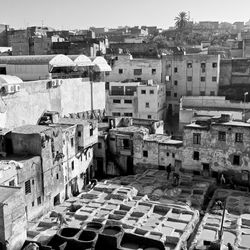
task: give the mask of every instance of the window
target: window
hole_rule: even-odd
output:
[[[34,178],[32,181],[32,185],[34,185]]]
[[[128,139],[123,139],[123,148],[126,149],[130,149],[130,140]]]
[[[233,158],[233,165],[238,165],[239,167],[240,163],[240,156],[238,155],[234,155]]]
[[[124,113],[124,116],[128,117],[132,117],[133,115],[133,113]]]
[[[192,96],[192,91],[190,90],[187,91],[187,96]]]
[[[93,136],[93,128],[91,126],[90,131],[90,136]]]
[[[210,96],[215,96],[215,91],[210,91]]]
[[[245,170],[243,170],[242,173],[242,181],[247,181],[248,183],[249,179],[249,171]]]
[[[149,103],[147,101],[145,104],[146,109],[147,108],[149,108]]]
[[[146,94],[146,90],[141,90],[141,94]]]
[[[119,69],[119,74],[123,74],[123,69]]]
[[[205,82],[206,78],[205,80],[205,77],[202,77],[200,78],[201,82]]]
[[[174,97],[177,97],[177,93],[174,93]]]
[[[82,132],[78,131],[78,137],[81,137],[81,133]]]
[[[226,141],[226,132],[222,131],[219,131],[218,134],[218,140],[221,141]]]
[[[114,112],[113,111],[112,116],[120,116],[121,115],[120,112]]]
[[[121,103],[121,100],[117,99],[113,99],[113,103]]]
[[[15,186],[15,180],[11,180],[10,182],[9,180],[9,186],[13,186],[11,187]]]
[[[178,72],[178,68],[176,67],[174,67],[174,73],[177,73]]]
[[[187,63],[187,68],[192,68],[192,63],[190,62]]]
[[[133,103],[132,102],[132,100],[125,99],[124,102],[124,103],[129,104]]]
[[[187,76],[187,81],[192,81],[192,76]]]
[[[172,157],[175,158],[175,153],[172,153]]]
[[[166,91],[166,96],[171,96],[171,91]]]
[[[98,149],[101,149],[102,148],[102,144],[100,143],[98,143]]]
[[[155,75],[156,73],[156,69],[152,69],[152,75]]]
[[[178,81],[176,79],[174,82],[175,87],[176,86],[178,85]]]
[[[201,144],[201,134],[199,133],[193,133],[193,144]]]
[[[206,65],[206,63],[201,63],[201,69],[202,73],[205,73]]]
[[[73,162],[72,160],[71,165],[72,170],[74,170],[74,160]]]
[[[205,96],[205,91],[200,91],[200,96]]]
[[[38,197],[37,200],[37,205],[40,205],[41,203],[41,197]]]
[[[134,69],[134,75],[141,75],[142,73],[142,69]]]
[[[88,153],[88,156],[90,159],[91,155],[90,150]]]
[[[154,94],[154,90],[150,90],[150,94]]]
[[[148,157],[148,151],[145,151],[144,149],[143,153],[143,157]]]
[[[107,76],[111,75],[109,74],[111,73],[106,71],[105,74]]]
[[[169,152],[166,153],[167,157],[169,156]]]
[[[25,182],[25,194],[27,194],[31,193],[31,187],[30,180],[29,180]]]
[[[110,141],[115,141],[115,138],[112,138],[111,136]]]
[[[193,160],[199,160],[199,152],[198,151],[194,151],[193,154]]]
[[[32,207],[34,207],[34,201],[32,201]]]
[[[212,79],[213,82],[216,82],[217,81],[217,77],[215,76],[213,76]]]
[[[71,147],[75,146],[74,145],[74,138],[71,138]]]
[[[151,119],[153,117],[150,115],[148,115],[148,119]]]
[[[57,172],[56,177],[58,180],[59,178],[59,176]]]
[[[213,62],[215,63],[212,63],[212,67],[215,68],[217,68],[217,62]]]
[[[235,136],[235,142],[237,142],[242,143],[243,141],[243,133],[236,133]]]

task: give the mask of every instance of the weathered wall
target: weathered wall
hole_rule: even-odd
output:
[[[9,243],[9,249],[16,250],[20,250],[26,238],[27,234],[26,227],[27,229],[27,221],[25,213],[25,204],[21,189],[20,190],[16,192],[8,198],[5,202],[8,205],[4,206],[1,206],[1,211],[0,216],[3,215],[4,221],[4,226],[5,238]],[[14,188],[17,189],[19,188]],[[0,220],[1,222],[1,217]]]
[[[228,60],[224,59],[223,61],[223,58],[220,62],[220,71],[219,86],[227,86],[231,85],[231,84],[232,78],[231,80],[232,74],[232,60]]]
[[[159,83],[161,82],[161,60],[159,59],[152,59],[148,58],[134,59],[129,56],[131,55],[118,55],[117,60],[115,60],[112,66],[112,70],[109,75],[109,76],[106,77],[106,81],[110,82],[127,80],[128,79],[134,79],[141,78],[141,80],[148,80],[152,79]],[[134,73],[134,69],[142,69],[142,74],[140,75],[135,75]],[[123,73],[119,73],[119,69],[122,69]],[[151,69],[155,69],[154,73]]]
[[[82,78],[75,78],[73,79],[62,79],[62,85],[54,88],[47,88],[47,81],[24,82],[21,86],[21,91],[16,93],[4,96],[0,101],[0,127],[14,128],[26,124],[36,124],[42,113],[46,110],[59,111],[62,115],[62,116],[80,112],[89,111],[91,110],[91,83],[82,80]],[[101,110],[105,110],[105,87],[103,82],[93,83],[94,88],[93,95],[93,107]]]
[[[183,147],[183,168],[191,170],[196,170],[202,172],[204,172],[203,163],[209,164],[209,171],[213,172],[226,172],[230,171],[241,174],[242,170],[250,171],[250,156],[249,152],[250,144],[250,130],[249,126],[234,126],[219,124],[213,124],[209,130],[203,130],[196,128],[195,129],[187,128],[184,130]],[[201,133],[201,144],[193,144],[193,133]],[[218,131],[222,131],[226,133],[226,140],[224,141],[218,140]],[[236,142],[235,137],[237,133],[243,133],[243,142]],[[193,160],[193,152],[195,151],[199,152],[199,160]],[[239,165],[234,164],[233,159],[235,155],[240,157]]]
[[[219,76],[220,70],[220,58],[217,54],[216,56],[210,55],[198,55],[193,55],[171,56],[164,56],[162,59],[162,82],[166,83],[166,91],[168,91],[167,99],[167,103],[173,105],[172,109],[174,113],[178,113],[179,109],[179,101],[180,97],[188,95],[193,96],[208,95],[217,95],[218,91]],[[205,63],[205,72],[202,72],[201,63]],[[213,67],[213,63],[217,63],[216,67]],[[188,67],[188,62],[193,66]],[[204,77],[204,81],[201,81],[201,77]]]

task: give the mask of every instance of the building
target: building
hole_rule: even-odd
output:
[[[216,96],[218,92],[219,82],[220,66],[220,55],[207,55],[193,54],[191,55],[168,55],[162,57],[162,82],[166,84],[166,96],[168,111],[171,113],[177,114],[179,111],[179,101],[182,96]]]
[[[183,96],[180,100],[179,123],[179,129],[182,130],[184,126],[189,124],[193,121],[202,117],[218,117],[226,113],[230,114],[232,120],[247,120],[250,118],[249,113],[250,106],[249,102],[235,102],[228,100],[223,96],[218,96],[214,97],[210,96]]]
[[[166,98],[165,93],[165,85],[161,84],[154,84],[153,81],[148,81],[144,83],[142,82],[124,82],[120,83],[116,82],[109,82],[109,88],[106,92],[106,114],[110,116],[124,116],[138,118],[146,119],[165,120],[165,102]]]
[[[24,198],[22,194],[22,190],[18,187],[0,186],[0,215],[1,213],[0,221],[0,225],[1,229],[0,234],[0,245],[1,249],[10,249],[17,250],[21,249],[23,244],[26,239],[27,235],[27,221],[25,211],[25,205]]]
[[[39,175],[39,170],[34,169],[32,174],[26,174],[25,179],[25,195],[31,196],[34,198],[31,202],[26,204],[26,206],[34,207],[34,205],[41,206],[46,210],[50,209],[54,205],[63,200],[65,196],[64,189],[64,178],[62,166],[63,150],[62,130],[59,128],[55,128],[39,125],[25,125],[14,129],[13,128],[11,135],[13,154],[23,156],[27,155],[36,156],[40,156],[41,161],[40,174],[40,178]],[[34,176],[39,176],[40,182],[35,183]],[[35,184],[37,185],[41,192],[37,192],[37,190],[33,190]],[[31,171],[32,169],[27,168],[27,171]],[[39,165],[35,163],[33,167]]]
[[[141,142],[138,137],[134,148],[134,159],[135,171],[136,173],[145,171],[145,170],[154,168],[155,169],[159,169],[164,170],[170,163],[172,167],[176,169],[181,167],[182,153],[181,151],[182,147],[182,141],[178,140],[173,140],[170,136],[162,134],[150,134],[142,138],[141,136]]]
[[[108,54],[116,55],[120,53],[129,53],[135,58],[152,58],[156,59],[160,57],[159,56],[157,45],[153,43],[125,43],[124,41],[124,37],[121,37],[120,35],[114,40],[114,38],[112,38],[113,42],[112,43],[110,42]]]
[[[2,98],[0,102],[0,126],[3,128],[12,128],[26,124],[36,124],[42,115],[47,110],[51,110],[59,112],[61,116],[84,118],[93,118],[98,119],[104,115],[105,107],[105,72],[112,70],[103,57],[97,57],[92,61],[87,57],[83,55],[77,56],[72,56],[73,62],[69,57],[62,55],[52,56],[48,55],[46,56],[21,56],[5,57],[5,59],[0,58],[0,70],[2,74],[8,74],[17,75],[20,77],[5,75],[0,75],[0,86]]]
[[[95,169],[93,165],[93,150],[94,144],[96,144],[98,140],[98,133],[97,122],[93,120],[85,120],[70,118],[60,118],[56,124],[50,124],[50,127],[59,127],[62,129],[62,133],[63,149],[62,153],[64,157],[62,166],[64,174],[64,186],[65,194],[66,198],[79,193],[89,182],[95,175]]]
[[[130,80],[139,80],[137,81],[146,80],[151,80],[151,79],[159,83],[161,82],[161,72],[162,68],[160,59],[140,58],[133,58],[132,55],[128,54],[121,54],[123,55],[118,55],[114,57],[109,60],[109,63],[112,69],[108,76],[107,74],[106,81],[108,82],[112,82]]]
[[[183,136],[182,163],[182,168],[187,171],[193,171],[194,173],[201,174],[205,176],[211,176],[216,177],[223,172],[227,178],[232,178],[235,183],[245,184],[245,185],[249,186],[249,171],[250,171],[248,150],[250,138],[250,123],[231,121],[229,115],[223,115],[219,118],[198,120],[194,123],[185,126]]]
[[[99,166],[103,165],[103,174],[108,176],[121,175],[132,174],[136,172],[134,159],[136,150],[138,151],[137,146],[141,147],[143,143],[143,139],[149,134],[163,134],[163,121],[155,120],[143,119],[139,119],[128,117],[108,117],[108,123],[102,123],[101,128],[98,139],[98,145],[96,145],[95,150],[96,161],[100,160]]]

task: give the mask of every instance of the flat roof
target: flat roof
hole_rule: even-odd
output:
[[[12,195],[20,190],[20,187],[13,187],[0,185],[0,203],[5,201],[12,196]],[[2,205],[1,203],[0,206]]]
[[[126,127],[119,127],[111,129],[109,130],[112,132],[118,132],[127,133],[142,132],[148,132],[148,129],[144,127],[130,126]]]
[[[47,130],[51,130],[52,129],[48,126],[38,125],[22,125],[24,126],[17,127],[12,130],[13,133],[24,134],[39,134]]]
[[[59,124],[72,125],[79,124],[84,125],[88,125],[92,122],[97,122],[93,120],[85,120],[74,118],[59,118],[58,122],[56,123]]]
[[[250,127],[250,123],[241,122],[235,121],[229,121],[231,122],[219,123],[211,123],[214,125],[231,126],[244,127]]]
[[[182,141],[178,140],[173,140],[172,141],[171,136],[170,136],[163,134],[151,134],[144,140],[147,141],[153,141],[158,142],[164,144],[175,145],[179,145],[183,143]]]

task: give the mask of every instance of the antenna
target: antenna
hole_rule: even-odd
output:
[[[45,21],[41,20],[42,26],[43,29],[44,22]]]

